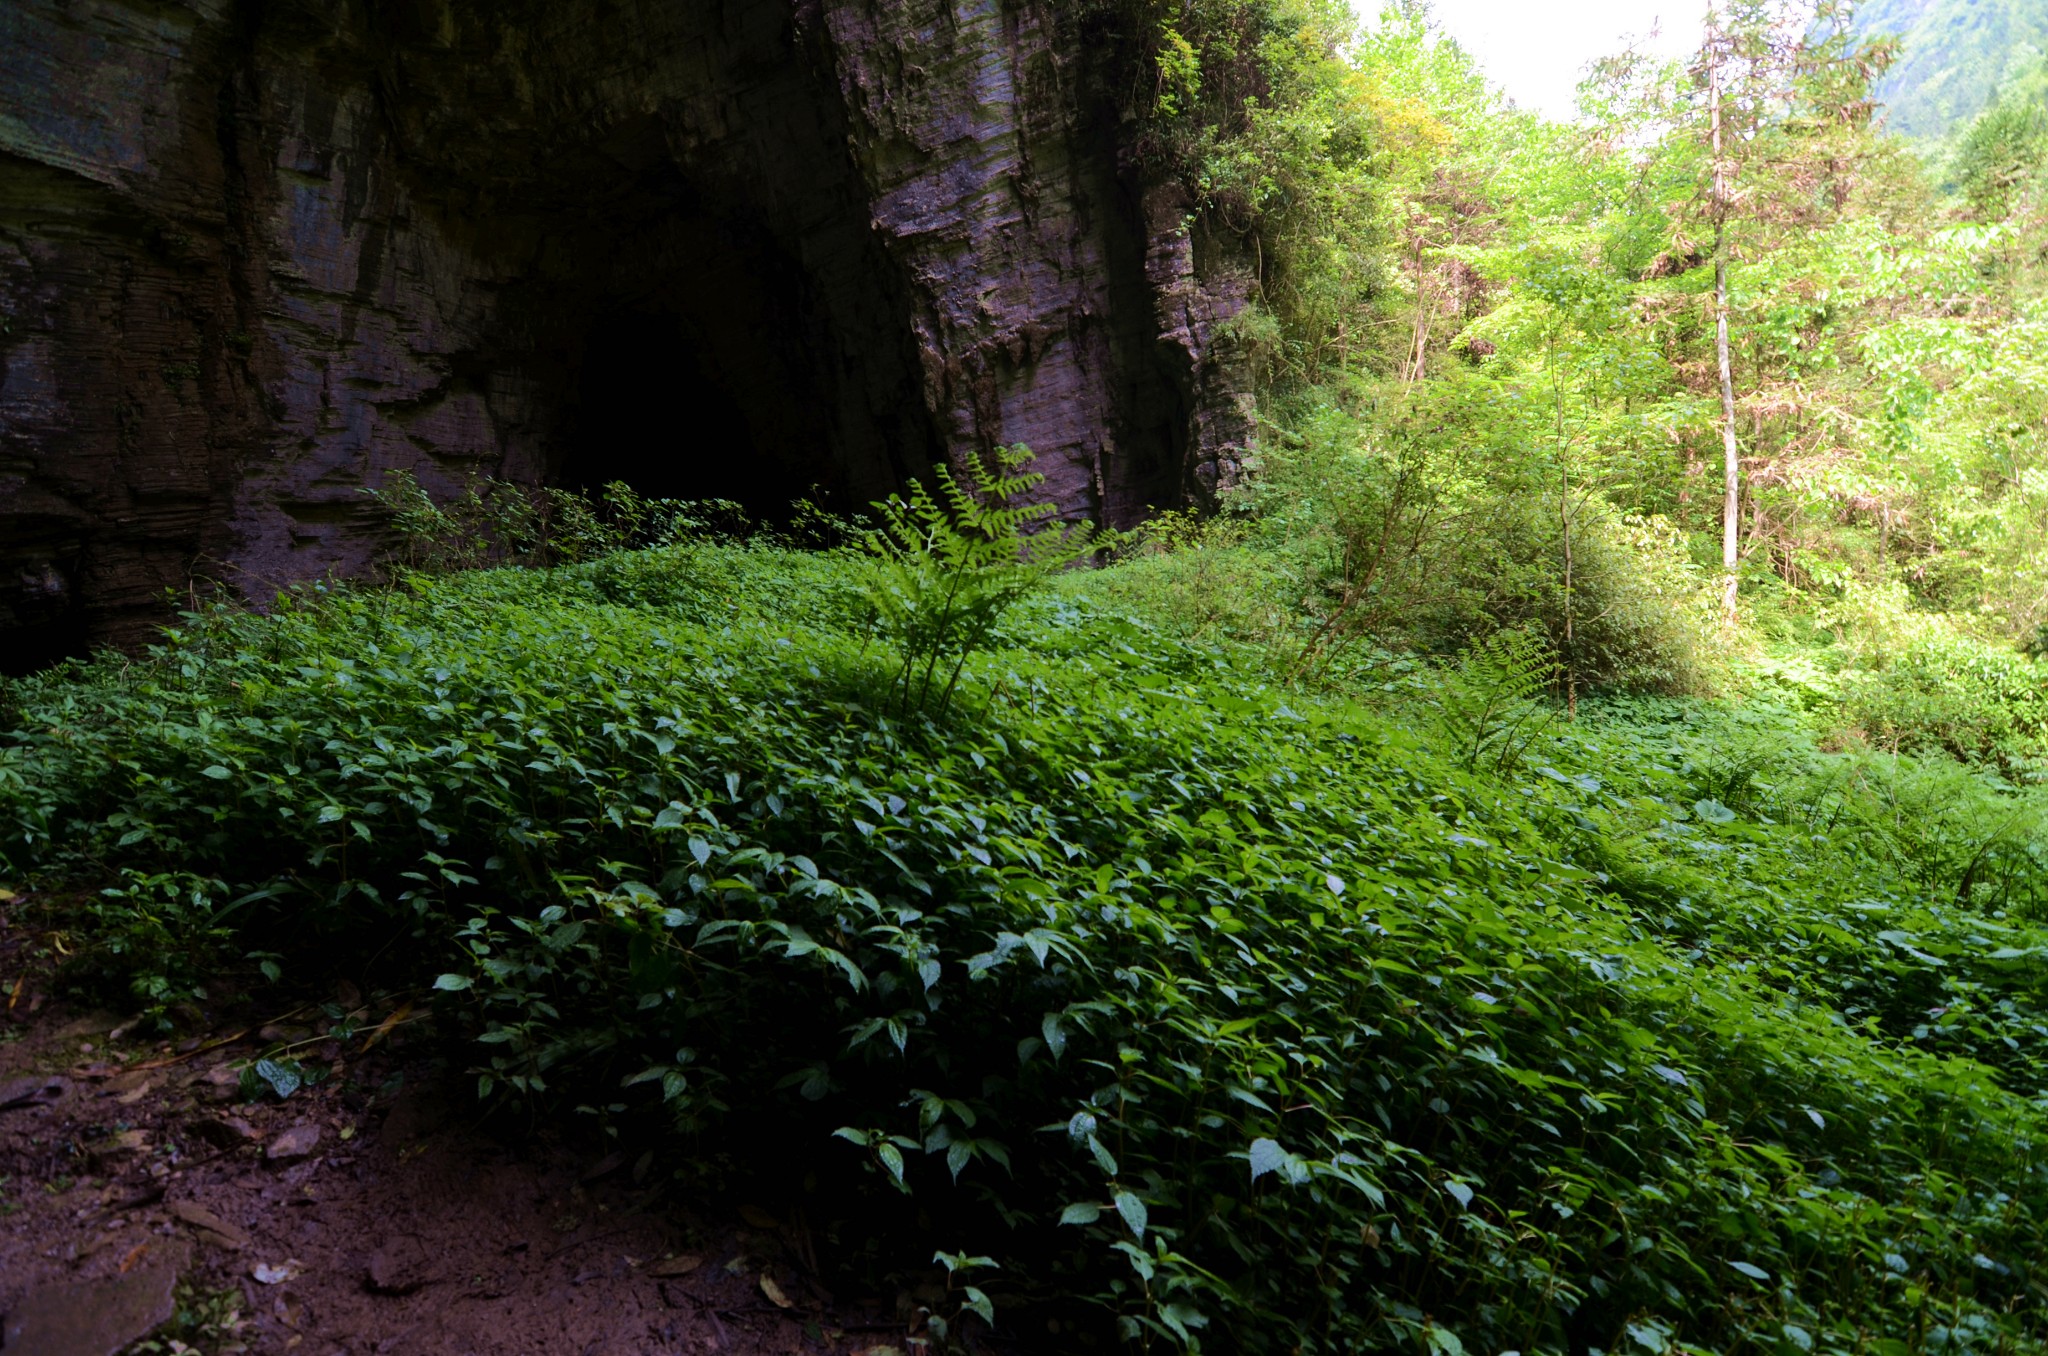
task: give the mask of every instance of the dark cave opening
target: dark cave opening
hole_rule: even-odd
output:
[[[594,325],[584,353],[573,440],[559,478],[568,487],[591,491],[618,479],[648,498],[737,500],[756,512],[771,495],[775,484],[761,473],[764,458],[753,423],[738,396],[709,372],[679,319],[671,315],[630,312],[605,316]]]
[[[76,559],[64,563],[33,566],[15,572],[9,585],[0,585],[0,676],[22,676],[89,653],[92,636],[87,616],[79,602],[74,582]]]
[[[4,646],[0,646],[0,676],[19,677],[52,667],[68,659],[85,657],[90,651],[91,632],[83,612],[74,611],[51,621],[7,628]]]
[[[735,500],[755,521],[786,522],[795,499],[815,498],[838,510],[861,488],[851,483],[843,405],[846,339],[826,321],[811,276],[761,229],[749,230],[685,188],[603,251],[633,271],[602,276],[588,296],[557,453],[555,482],[588,491],[621,480],[649,498]]]

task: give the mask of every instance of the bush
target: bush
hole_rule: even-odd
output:
[[[1234,643],[1269,652],[1283,669],[1294,661],[1300,631],[1299,588],[1290,568],[1271,551],[1250,544],[1242,520],[1169,513],[1147,523],[1126,542],[1115,569],[1067,575],[1061,582],[1062,592],[1071,598],[1092,600],[1151,622],[1179,640],[1204,645]]]
[[[471,474],[457,494],[432,495],[410,470],[386,472],[380,485],[362,488],[387,514],[394,543],[384,557],[386,570],[440,573],[503,564],[544,566],[594,561],[619,552],[691,540],[742,541],[758,531],[742,506],[730,500],[647,499],[622,480],[608,483],[594,494],[572,489],[528,485]],[[802,546],[838,545],[849,528],[806,499],[792,502],[793,520],[788,531]]]
[[[1308,407],[1294,432],[1276,432],[1241,503],[1255,518],[1254,537],[1280,558],[1298,561],[1307,631],[1297,672],[1327,674],[1347,646],[1401,648],[1444,659],[1501,630],[1540,635],[1558,660],[1558,693],[1602,690],[1696,693],[1714,688],[1712,604],[1706,580],[1688,558],[1681,536],[1663,520],[1625,517],[1594,495],[1573,502],[1569,569],[1556,500],[1537,485],[1483,478],[1461,440],[1469,432],[1454,403],[1411,411],[1379,430],[1329,404]]]
[[[1965,760],[1985,762],[2031,777],[2048,769],[2048,680],[2039,664],[2004,645],[1974,639],[1936,623],[1912,627],[1864,666],[1842,676],[1844,718],[1877,746],[1903,752],[1943,751]]]
[[[1564,537],[1552,507],[1519,498],[1490,500],[1472,518],[1479,526],[1464,539],[1441,603],[1417,622],[1426,647],[1437,652],[1494,628],[1541,634],[1559,659],[1559,686],[1579,691],[1633,691],[1674,695],[1712,691],[1710,621],[1702,579],[1685,555],[1679,535],[1659,520],[1625,518],[1593,499],[1575,513],[1569,588],[1562,568]]]

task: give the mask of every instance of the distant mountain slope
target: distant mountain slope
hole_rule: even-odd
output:
[[[1888,105],[1887,122],[1896,131],[1915,140],[1942,140],[1968,123],[1993,100],[2004,80],[2048,52],[2048,0],[1870,0],[1858,16],[1857,27],[1867,34],[1894,33],[1905,39],[1901,58],[1878,86],[1879,97]]]

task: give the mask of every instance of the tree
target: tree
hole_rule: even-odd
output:
[[[1728,166],[1725,154],[1722,89],[1722,71],[1726,53],[1720,13],[1710,11],[1705,49],[1712,184],[1710,207],[1713,231],[1715,342],[1721,411],[1721,436],[1724,460],[1722,525],[1723,617],[1731,625],[1736,619],[1739,561],[1740,456],[1735,426],[1736,417],[1729,341],[1727,220],[1729,215]]]
[[[1892,39],[1861,40],[1852,35],[1854,0],[1736,0],[1708,12],[1704,42],[1692,66],[1693,79],[1703,94],[1689,136],[1681,120],[1680,145],[1689,138],[1704,143],[1703,185],[1674,211],[1674,255],[1692,255],[1688,228],[1703,222],[1711,235],[1713,339],[1723,465],[1721,524],[1723,615],[1730,624],[1736,619],[1741,546],[1742,460],[1731,333],[1731,266],[1743,259],[1772,252],[1843,217],[1859,166],[1870,152],[1871,86],[1896,53]]]

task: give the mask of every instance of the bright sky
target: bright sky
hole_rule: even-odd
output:
[[[1681,56],[1696,48],[1708,0],[1433,0],[1431,11],[1439,26],[1475,57],[1488,75],[1519,105],[1561,121],[1575,116],[1575,89],[1591,60],[1622,50],[1631,38],[1643,38],[1655,26],[1661,37],[1643,47],[1664,55]],[[1378,9],[1374,0],[1354,0],[1369,15]]]

